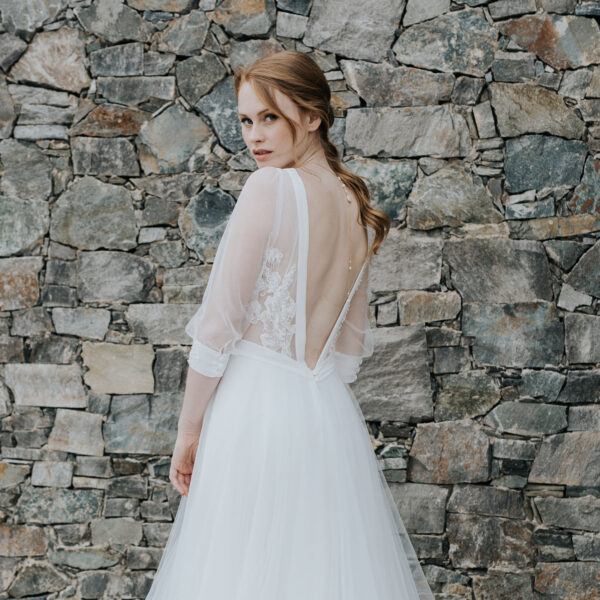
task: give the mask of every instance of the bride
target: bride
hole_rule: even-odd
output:
[[[168,478],[182,497],[147,600],[433,600],[433,596],[374,453],[364,418],[349,384],[356,379],[363,360],[373,354],[374,338],[369,319],[368,273],[371,259],[388,233],[391,218],[371,205],[364,181],[344,167],[328,134],[334,121],[329,84],[314,59],[301,52],[283,50],[236,71],[234,79],[242,137],[259,167],[247,177],[221,238],[201,303],[185,328],[192,340],[186,386]]]

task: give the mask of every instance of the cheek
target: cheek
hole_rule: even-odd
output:
[[[291,141],[291,135],[286,125],[278,122],[273,129],[273,134],[278,140],[282,142]]]

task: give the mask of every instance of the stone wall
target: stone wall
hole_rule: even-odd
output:
[[[374,447],[437,598],[459,600],[596,599],[600,597],[600,165],[600,37],[597,3],[580,5],[574,0],[371,0],[255,0],[0,0],[3,31],[0,35],[0,409],[0,598],[144,598],[180,499],[167,477],[190,348],[183,327],[198,306],[224,224],[255,161],[245,150],[235,112],[232,73],[238,66],[285,47],[310,53],[327,74],[337,117],[333,137],[350,169],[368,178],[373,200],[395,223],[371,270],[371,313],[377,348],[353,386],[373,435]]]

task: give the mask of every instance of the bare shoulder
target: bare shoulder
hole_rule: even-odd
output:
[[[259,168],[252,172],[246,180],[244,187],[256,187],[271,186],[277,183],[277,181],[283,169],[272,166],[264,166],[266,167]]]
[[[253,171],[246,180],[242,188],[240,195],[236,204],[242,205],[247,204],[251,204],[254,210],[271,208],[275,206],[280,188],[280,180],[282,169],[276,167],[266,166]]]

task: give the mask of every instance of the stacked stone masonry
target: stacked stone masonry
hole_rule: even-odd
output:
[[[167,476],[184,386],[190,340],[182,329],[199,304],[224,225],[255,162],[242,141],[232,80],[235,69],[271,52],[292,48],[310,54],[328,76],[336,119],[331,135],[349,169],[368,178],[373,203],[392,217],[393,226],[370,271],[370,310],[376,347],[353,386],[372,434],[373,447],[438,600],[600,599],[600,3],[571,0],[255,0],[30,0],[0,0],[0,598],[145,598],[180,499]]]

